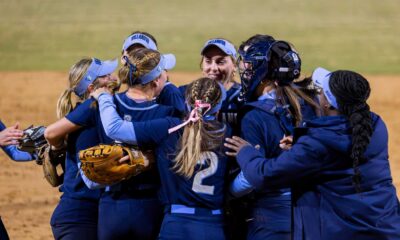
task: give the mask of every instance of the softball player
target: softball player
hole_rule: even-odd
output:
[[[234,131],[238,130],[237,121],[237,113],[239,106],[237,99],[241,89],[241,85],[235,81],[237,52],[234,45],[228,40],[221,38],[213,38],[206,42],[201,50],[201,60],[200,65],[203,76],[217,81],[223,85],[226,91],[227,96],[222,105],[218,117],[219,120],[228,124]],[[184,96],[187,85],[179,86],[180,91]]]
[[[65,90],[59,99],[57,105],[57,114],[60,120],[48,126],[45,132],[46,139],[51,144],[53,149],[64,148],[64,142],[67,135],[67,151],[63,184],[59,189],[63,193],[59,203],[53,213],[51,220],[52,231],[55,239],[97,239],[98,204],[100,196],[100,190],[89,190],[79,174],[79,151],[103,143],[110,143],[111,139],[107,138],[102,128],[96,126],[101,126],[98,109],[94,105],[95,102],[93,98],[89,98],[89,93],[98,87],[105,86],[114,81],[110,74],[117,68],[118,61],[101,61],[97,59],[84,58],[71,67],[69,74],[69,88]],[[74,94],[83,102],[73,107],[71,102],[72,94]]]
[[[164,218],[160,232],[159,239],[225,239],[224,222],[222,210],[225,186],[227,159],[223,153],[222,144],[227,125],[217,122],[216,115],[225,96],[225,90],[215,81],[208,78],[200,78],[189,85],[186,98],[191,110],[183,124],[181,119],[174,118],[160,119],[144,122],[127,122],[118,117],[111,96],[105,93],[101,94],[98,101],[101,109],[101,115],[106,133],[111,137],[128,143],[141,145],[156,144],[157,163],[160,174],[162,187],[160,193],[161,199],[164,206]],[[184,126],[184,131],[180,130]]]
[[[299,56],[287,42],[275,40],[271,37],[266,35],[257,35],[243,43],[240,49],[239,69],[242,82],[242,90],[240,97],[246,103],[241,110],[241,134],[249,143],[260,146],[260,152],[266,157],[274,157],[280,155],[279,141],[285,135],[291,135],[294,126],[298,126],[304,118],[312,118],[315,114],[311,107],[316,105],[313,100],[292,85],[293,80],[300,75],[301,62]],[[291,239],[291,190],[287,188],[277,189],[258,189],[252,194],[249,208],[247,239]],[[248,193],[253,189],[251,184],[245,184],[245,190],[241,189],[246,179],[241,172],[232,186],[231,192],[238,197]],[[307,117],[306,112],[312,115]],[[303,109],[311,109],[306,111]]]
[[[145,48],[158,51],[157,42],[153,35],[146,32],[139,31],[135,31],[129,36],[125,40],[123,44],[121,61],[124,65],[125,60],[124,60],[123,56],[127,56],[128,52],[141,48]],[[185,110],[184,99],[178,88],[168,80],[167,81],[163,89],[156,99],[157,99],[157,103],[169,106],[173,106],[178,112],[183,114]],[[172,54],[167,54],[171,59],[176,57]]]
[[[331,73],[324,69],[318,67],[313,74],[313,80],[322,90],[319,96],[323,117],[305,123],[307,130],[304,136],[294,135],[296,142],[289,151],[285,151],[278,157],[266,159],[264,155],[239,138],[228,139],[226,146],[233,150],[232,155],[237,155],[237,159],[248,181],[259,189],[270,189],[292,187],[294,214],[294,239],[396,239],[400,239],[400,207],[395,188],[392,182],[388,159],[388,135],[386,127],[382,119],[377,115],[369,110],[367,100],[370,94],[370,87],[368,81],[359,74],[351,71],[336,71]],[[286,137],[281,143],[292,144]]]
[[[112,186],[107,187],[101,198],[99,208],[99,239],[155,239],[159,232],[163,214],[163,210],[157,195],[160,185],[158,170],[154,168],[130,179],[121,182]],[[166,70],[172,69],[175,64],[175,58],[170,55],[161,55],[158,51],[142,48],[128,52],[128,55],[124,57],[125,63],[119,71],[119,75],[120,79],[128,84],[128,90],[115,95],[114,100],[119,116],[128,121],[143,121],[165,117],[174,115],[174,108],[171,106],[160,105],[154,100],[161,92],[168,78]],[[143,151],[155,149],[155,145],[147,144],[138,146]]]

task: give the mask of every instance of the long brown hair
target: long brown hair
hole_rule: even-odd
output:
[[[199,108],[197,109],[200,119],[196,122],[192,122],[185,126],[183,134],[180,141],[180,149],[174,161],[173,169],[179,174],[188,178],[192,177],[198,162],[202,153],[209,151],[216,150],[222,145],[223,141],[224,131],[216,131],[221,128],[221,125],[214,121],[204,121],[203,117],[205,109]],[[217,82],[209,78],[201,78],[192,82],[188,87],[186,91],[186,100],[188,105],[193,109],[195,108],[195,102],[200,100],[204,103],[209,103],[213,108],[217,105],[221,99],[222,95],[221,88]]]
[[[295,126],[299,126],[303,119],[301,106],[300,99],[302,99],[315,110],[320,109],[317,103],[307,94],[302,91],[299,87],[295,87],[293,81],[295,79],[290,79],[292,83],[286,84],[280,84],[274,77],[274,70],[280,68],[282,63],[277,53],[271,51],[271,58],[268,64],[269,71],[267,74],[267,81],[272,82],[276,85],[276,96],[277,94],[276,100],[279,104],[284,105],[290,105],[289,110],[294,119]],[[291,46],[291,51],[295,51],[293,46],[289,42],[290,48]],[[284,52],[288,52],[290,49],[280,49]]]

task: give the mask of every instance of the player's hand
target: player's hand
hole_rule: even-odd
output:
[[[122,164],[124,163],[128,163],[130,159],[130,157],[131,156],[127,155],[123,157],[118,161],[118,162]]]
[[[118,161],[120,164],[129,163],[130,159],[130,157],[131,156],[127,155],[123,157],[118,160]],[[150,162],[150,160],[146,157],[150,155],[145,155],[144,153],[144,165],[145,167],[149,166]]]
[[[100,88],[99,88],[90,93],[90,96],[94,97],[97,101],[101,93],[107,93],[111,94],[110,90],[108,90],[110,89],[106,87],[102,87]]]
[[[291,136],[284,136],[280,141],[280,145],[279,143],[280,148],[284,150],[288,150],[292,147],[293,143],[293,136],[289,135]]]
[[[248,142],[239,137],[235,136],[231,137],[233,138],[225,138],[225,141],[224,146],[233,151],[229,152],[225,152],[226,155],[231,156],[237,156],[237,155],[243,147],[247,146],[251,146],[252,145]],[[257,144],[256,148],[259,149],[259,147]]]
[[[293,144],[293,136],[289,135],[291,136],[285,136],[280,140],[280,144],[279,145],[281,149],[286,150],[292,149],[291,148]]]
[[[23,131],[19,129],[19,123],[17,123],[13,126],[9,127],[5,129],[0,132],[0,146],[16,145],[18,144],[18,140],[22,138],[23,134]]]

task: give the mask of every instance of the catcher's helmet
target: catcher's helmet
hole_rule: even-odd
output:
[[[301,65],[301,61],[299,56],[296,51],[292,48],[290,44],[284,41],[267,40],[263,40],[248,46],[247,50],[239,50],[239,57],[238,61],[242,87],[239,100],[247,102],[252,100],[253,94],[260,82],[266,78],[276,80],[279,85],[285,85],[289,84],[300,75]],[[272,62],[275,63],[271,64],[272,58],[278,58]]]

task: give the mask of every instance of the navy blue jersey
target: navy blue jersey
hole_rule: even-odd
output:
[[[245,115],[241,121],[241,130],[243,138],[250,142],[253,146],[260,145],[260,153],[267,158],[271,158],[279,156],[283,151],[279,146],[280,140],[286,135],[292,135],[294,127],[293,119],[286,108],[277,104],[275,99],[265,96],[268,98],[249,103],[242,108],[240,113]],[[262,239],[269,235],[271,236],[276,234],[277,239],[286,239],[290,238],[291,220],[291,188],[261,188],[249,181],[252,186],[256,189],[251,207],[256,210],[251,215],[254,219],[248,227],[248,235],[253,236]],[[306,118],[310,118],[314,115],[313,111],[307,111],[312,107],[305,106],[301,109],[307,110],[306,114]],[[278,231],[282,234],[277,234]]]
[[[284,116],[279,116],[275,114],[276,108],[275,100],[270,99],[266,99],[247,104],[242,110],[249,110],[244,116],[241,122],[241,129],[242,137],[254,146],[259,144],[261,154],[266,157],[276,157],[283,151],[279,146],[280,141],[291,126],[291,124],[286,124],[289,120]],[[262,192],[269,192],[273,194],[277,193],[290,191],[290,189],[272,190],[270,189]],[[258,189],[258,191],[262,191],[262,189]]]
[[[92,106],[95,100],[91,98],[78,105],[75,109],[66,116],[66,118],[73,123],[82,127],[82,128],[68,135],[68,140],[66,160],[66,169],[64,175],[64,182],[60,189],[60,191],[64,192],[63,196],[78,199],[87,199],[98,200],[100,196],[100,190],[89,190],[82,179],[78,169],[79,151],[95,146],[102,143],[107,144],[113,141],[107,137],[102,127],[101,121],[98,108]]]
[[[137,138],[139,142],[147,141],[152,144],[157,144],[157,162],[162,184],[161,195],[161,199],[164,205],[180,204],[192,207],[200,207],[212,209],[218,209],[222,208],[225,190],[227,171],[227,167],[228,161],[222,148],[214,151],[204,152],[201,158],[193,176],[189,179],[179,175],[172,169],[174,160],[176,156],[182,131],[175,132],[169,135],[165,134],[169,127],[175,126],[181,123],[180,119],[173,118],[171,119],[157,120],[152,122],[142,123],[134,123],[135,131]],[[218,131],[226,131],[226,126],[221,124],[221,129]],[[150,132],[159,132],[158,137]],[[221,138],[221,147],[223,140]]]
[[[186,113],[185,112],[185,104],[184,95],[182,95],[180,91],[175,85],[168,81],[167,81],[159,96],[157,98],[157,103],[168,106],[170,106],[174,107],[176,111],[182,114]]]
[[[241,84],[234,82],[233,86],[226,92],[227,95],[225,100],[222,103],[221,109],[219,112],[218,119],[222,122],[227,123],[232,128],[235,133],[239,133],[240,127],[238,124],[238,118],[237,120],[238,111],[241,106],[241,104],[238,100],[237,98],[240,92],[241,88]]]
[[[173,106],[167,106],[158,104],[154,101],[137,102],[129,98],[125,92],[114,95],[114,100],[118,114],[125,120],[135,122],[139,121],[143,121],[155,119],[164,118],[168,116],[173,116],[175,113]],[[159,180],[159,175],[157,170],[158,169],[154,168],[130,179],[122,182],[116,186],[111,187],[114,190],[118,190],[121,188],[125,191],[131,191],[149,189],[155,189],[159,188],[160,181]],[[141,150],[152,150],[156,148],[156,144],[146,143],[143,144],[139,141],[138,145]],[[156,133],[158,132],[152,129],[148,131]],[[158,156],[155,157],[158,159]]]
[[[188,84],[184,84],[186,85],[182,85],[178,87],[178,89],[180,92],[180,93],[184,99],[185,101],[185,95],[186,97],[185,93],[186,95],[186,91]]]
[[[400,239],[400,207],[395,188],[392,182],[388,158],[388,135],[386,127],[380,117],[372,113],[374,131],[369,144],[364,154],[366,160],[360,163],[359,168],[361,175],[361,192],[357,192],[353,183],[354,172],[350,156],[351,146],[351,129],[348,122],[344,116],[330,116],[315,119],[305,125],[309,128],[306,134],[300,137],[289,151],[284,151],[279,157],[266,159],[258,151],[251,147],[244,147],[239,153],[237,158],[247,180],[254,186],[261,188],[293,187],[294,223],[294,239]]]

